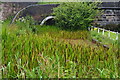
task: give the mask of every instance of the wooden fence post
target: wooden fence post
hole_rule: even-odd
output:
[[[118,40],[118,32],[116,32],[116,40]]]
[[[99,27],[98,29],[98,34],[99,32]]]

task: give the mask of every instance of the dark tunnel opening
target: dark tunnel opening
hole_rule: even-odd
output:
[[[55,25],[55,21],[53,18],[48,20],[43,24],[46,25]]]

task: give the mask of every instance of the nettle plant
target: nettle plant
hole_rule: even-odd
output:
[[[36,22],[34,21],[33,17],[29,16],[25,16],[27,17],[22,17],[16,20],[16,23],[21,23],[19,24],[23,23],[27,25],[27,26],[32,25]]]
[[[26,17],[22,17],[16,20],[15,24],[18,26],[19,26],[19,28],[23,29],[24,31],[24,29],[29,31],[33,31],[34,33],[35,27],[34,26],[35,22],[32,16],[24,16]]]
[[[54,15],[56,16],[55,21],[56,19],[56,25],[63,28],[64,29],[76,30],[81,29],[87,29],[96,18],[95,17],[99,15],[101,11],[97,9],[97,6],[101,3],[99,2],[100,3],[96,2],[65,2],[67,3],[63,3],[61,4],[57,7],[52,10],[54,11],[53,14]]]

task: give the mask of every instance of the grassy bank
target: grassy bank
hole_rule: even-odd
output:
[[[66,31],[54,26],[41,26],[31,25],[35,28],[22,28],[25,26],[21,24],[22,26],[14,24],[14,25],[7,26],[3,26],[2,31],[2,74],[3,78],[117,78],[119,77],[118,72],[118,62],[120,59],[116,54],[118,53],[118,49],[117,49],[113,46],[110,47],[110,49],[106,49],[101,46],[97,46],[97,45],[92,43],[90,33],[87,31],[79,31],[81,30],[75,31]]]
[[[110,45],[109,46],[116,44],[114,45],[118,45],[118,40],[120,39],[116,40],[116,36],[118,36],[114,33],[110,33],[110,37],[108,37],[108,33],[110,32],[105,32],[103,36],[102,32],[101,30],[98,34],[97,30],[93,30],[95,31],[90,31],[91,35],[92,38],[97,40],[102,43],[106,45]]]

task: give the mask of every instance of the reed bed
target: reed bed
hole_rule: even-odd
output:
[[[82,31],[84,32],[79,31],[75,32],[70,32],[59,30],[55,32],[49,31],[39,33],[41,32],[34,33],[26,30],[21,30],[20,32],[19,28],[13,27],[7,28],[9,27],[4,27],[2,30],[2,69],[1,67],[2,73],[2,77],[5,78],[117,78],[120,76],[118,73],[118,62],[120,59],[118,53],[118,49],[113,47],[116,45],[110,47],[110,49],[106,49],[101,46],[98,46],[94,47],[91,45],[86,44],[88,43],[84,43],[84,45],[73,45],[69,43],[71,42],[65,42],[59,39],[81,39],[83,40],[88,39],[87,34],[89,33]]]

